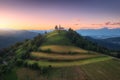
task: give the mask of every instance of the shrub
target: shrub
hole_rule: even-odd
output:
[[[70,51],[67,53],[71,55],[75,53]]]
[[[16,62],[17,67],[18,66],[22,66],[24,62],[22,59],[17,59]]]
[[[78,54],[78,52],[72,52],[70,51],[66,54],[73,55]]]
[[[23,64],[24,67],[28,67],[28,65],[26,61],[24,61]]]
[[[45,50],[41,50],[44,52],[51,53],[52,52],[51,49],[47,49]]]
[[[49,70],[50,71],[52,68],[52,67],[50,64],[48,67],[40,67],[41,74],[47,74]]]
[[[32,68],[35,69],[39,69],[39,67],[38,63],[34,63],[33,65],[32,63]]]

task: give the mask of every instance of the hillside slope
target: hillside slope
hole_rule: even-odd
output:
[[[92,42],[86,39],[80,35],[76,32],[71,29],[67,30],[69,31],[63,30],[56,30],[45,35],[44,39],[44,43],[43,41],[42,46],[57,45],[73,46],[74,46],[84,49],[94,51],[105,53],[109,52],[108,51],[106,48],[98,46],[99,45],[95,44]]]
[[[119,44],[120,46],[120,37],[111,37],[113,38],[102,39],[104,40],[115,44]]]
[[[22,42],[24,43],[17,44],[1,52],[2,54],[0,59],[3,61],[0,64],[0,73],[3,73],[0,75],[1,79],[8,80],[103,80],[119,80],[120,78],[119,76],[120,72],[120,68],[118,67],[120,64],[118,59],[100,53],[105,51],[105,49],[96,45],[82,37],[82,36],[78,34],[74,31],[70,29],[71,30],[66,31],[64,30],[58,31],[60,30],[56,30],[52,32],[48,33],[44,35],[40,35],[36,36],[33,40],[29,40]],[[113,63],[115,64],[110,64]]]

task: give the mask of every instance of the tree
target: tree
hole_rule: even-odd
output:
[[[39,67],[38,63],[34,62],[36,63],[32,64],[32,68],[35,69],[39,69]]]
[[[47,31],[45,31],[45,34],[47,34]]]
[[[58,30],[58,26],[56,24],[55,29],[56,30]]]

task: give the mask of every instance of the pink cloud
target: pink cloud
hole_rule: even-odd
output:
[[[96,25],[101,26],[108,25],[112,26],[110,25],[120,25],[120,22],[106,22],[102,24],[90,24],[92,25]]]
[[[110,24],[113,25],[120,25],[120,22],[115,22],[117,23]]]
[[[106,22],[105,25],[120,25],[120,22]]]
[[[106,22],[105,25],[110,25],[112,23],[110,22]]]

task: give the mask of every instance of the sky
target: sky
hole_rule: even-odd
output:
[[[94,28],[94,29],[106,27],[111,28],[120,28],[120,0],[0,0],[0,28],[12,29],[27,30],[44,30],[53,29],[55,25],[60,25],[66,28],[81,29],[89,29]]]

